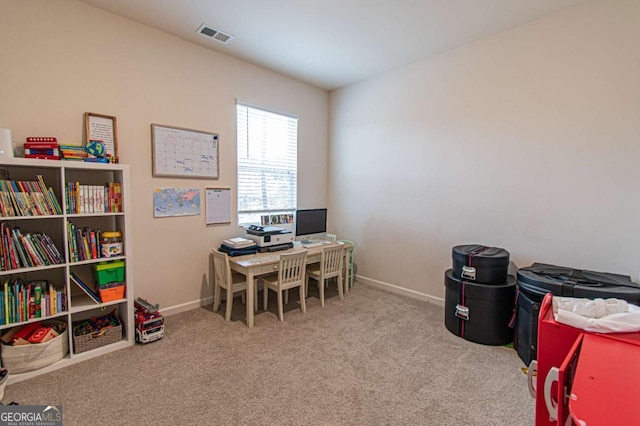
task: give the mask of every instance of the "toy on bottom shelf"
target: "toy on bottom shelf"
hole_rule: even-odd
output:
[[[135,307],[135,330],[136,336],[135,338],[137,343],[149,343],[158,340],[164,336],[164,319],[162,315],[158,310],[159,306],[158,304],[153,305],[144,299],[140,298],[137,298],[134,303]]]

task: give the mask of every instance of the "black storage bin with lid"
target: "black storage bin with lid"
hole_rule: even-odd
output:
[[[503,248],[495,247],[489,247],[482,245],[470,244],[468,245],[460,245],[453,247],[452,251],[453,265],[453,274],[457,277],[469,281],[486,284],[505,284],[507,280],[509,261],[509,252]]]
[[[508,276],[503,284],[487,284],[470,282],[455,276],[451,268],[445,272],[445,285],[446,289],[445,304],[445,326],[452,333],[469,341],[482,344],[495,346],[509,344],[513,339],[513,329],[509,326],[513,316],[516,287],[516,280],[514,276]]]
[[[640,305],[640,286],[632,282],[629,276],[611,273],[580,270],[567,267],[539,263],[535,263],[530,266],[519,269],[517,275],[517,312],[515,329],[514,346],[519,356],[527,366],[533,360],[537,359],[537,334],[539,309],[545,295],[550,292],[555,296],[593,299],[598,298],[618,298],[637,305]]]

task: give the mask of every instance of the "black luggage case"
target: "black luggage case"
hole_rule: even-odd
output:
[[[504,284],[485,284],[466,281],[455,276],[450,268],[445,274],[446,295],[445,300],[445,326],[452,333],[469,341],[482,344],[498,346],[507,344],[513,341],[513,331],[509,324],[513,315],[516,286],[516,278],[509,275]]]
[[[507,279],[509,260],[509,252],[502,248],[471,244],[472,245],[461,245],[453,247],[452,251],[453,265],[453,274],[457,277],[469,281],[486,284],[505,284]]]
[[[516,322],[514,326],[514,348],[517,352],[518,356],[524,361],[526,365],[530,364],[531,360],[537,359],[537,347],[538,323],[539,311],[542,299],[531,297],[525,292],[518,291],[516,297]]]
[[[578,270],[572,268],[539,263],[535,263],[528,267],[519,269],[517,276],[518,294],[517,299],[517,321],[515,328],[514,346],[520,358],[528,365],[532,360],[537,359],[537,333],[539,308],[544,297],[547,293],[551,293],[555,296],[583,298],[613,298],[622,299],[634,304],[640,304],[640,286],[632,282],[630,277],[618,274]]]
[[[540,302],[545,294],[550,292],[556,296],[583,298],[614,298],[623,299],[634,304],[640,304],[640,286],[632,282],[630,277],[618,274],[579,270],[566,267],[537,263],[528,267],[519,269],[517,276],[519,290],[539,296]]]

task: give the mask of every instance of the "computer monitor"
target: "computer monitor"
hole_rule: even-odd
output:
[[[295,223],[295,232],[296,236],[300,236],[323,233],[326,233],[327,213],[327,208],[321,208],[319,209],[306,209],[296,210]]]

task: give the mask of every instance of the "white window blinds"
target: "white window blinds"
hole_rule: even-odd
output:
[[[259,222],[259,215],[280,212],[291,212],[296,209],[297,173],[297,119],[287,116],[243,105],[237,103],[237,160],[239,224]]]

